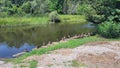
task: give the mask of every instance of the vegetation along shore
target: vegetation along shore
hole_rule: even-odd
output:
[[[0,68],[2,67],[17,68],[35,68],[39,67],[48,68],[56,68],[60,67],[61,68],[120,68],[120,55],[119,57],[120,51],[120,0],[0,0]],[[28,52],[23,52],[25,50]],[[14,54],[16,58],[13,57]]]

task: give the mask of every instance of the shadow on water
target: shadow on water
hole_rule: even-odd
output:
[[[18,27],[10,28],[1,28],[0,31],[0,58],[12,58],[12,55],[20,52],[24,51],[24,49],[28,49],[30,51],[35,47],[37,46],[38,47],[42,46],[43,43],[47,44],[49,42],[57,41],[61,39],[62,37],[70,35],[70,36],[74,36],[75,34],[86,33],[90,32],[94,30],[94,26],[93,26],[89,23],[85,24],[53,24],[49,25],[35,26]]]

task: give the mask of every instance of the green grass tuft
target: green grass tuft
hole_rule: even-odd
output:
[[[39,63],[35,60],[31,60],[33,61],[30,61],[30,67],[28,68],[37,68],[37,63]]]
[[[72,60],[71,65],[73,67],[81,67],[88,66],[84,64],[79,62],[76,60]]]

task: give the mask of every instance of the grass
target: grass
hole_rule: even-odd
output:
[[[92,42],[103,41],[117,40],[120,40],[120,39],[109,39],[103,38],[96,36],[92,36],[88,37],[77,39],[70,40],[66,42],[61,42],[53,46],[49,46],[46,48],[40,48],[36,50],[31,51],[30,53],[26,53],[26,54],[18,58],[12,59],[8,61],[10,61],[15,63],[19,63],[20,62],[26,58],[33,55],[41,55],[49,52],[55,50],[63,48],[74,48],[86,43]]]
[[[37,63],[39,63],[35,60],[31,60],[33,61],[30,61],[30,67],[28,68],[37,68]]]
[[[44,24],[48,24],[49,22],[49,17],[45,16],[46,17],[10,17],[0,18],[0,25],[3,26],[17,26],[30,25],[36,25],[41,24],[39,25]],[[82,23],[86,22],[86,18],[84,16],[76,15],[60,15],[60,17],[62,21],[62,22],[73,23],[79,23],[77,22]]]
[[[76,60],[72,60],[71,65],[73,67],[82,67],[87,66],[85,64],[81,63]]]
[[[75,23],[86,23],[87,21],[85,16],[77,15],[60,15],[60,19],[64,22]]]
[[[14,25],[12,26],[19,25],[29,25],[32,24],[30,25],[37,24],[46,24],[48,21],[48,17],[27,17],[29,18],[25,17],[7,17],[5,18],[0,18],[0,25],[4,25],[2,26],[7,25]]]

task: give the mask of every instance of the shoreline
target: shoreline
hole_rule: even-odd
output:
[[[51,42],[49,41],[45,46],[45,43],[42,43],[44,44],[40,47],[35,47],[33,50],[41,48],[47,48],[49,46],[53,46],[57,44],[62,42],[66,42],[70,40],[75,39],[87,37],[92,36],[93,35],[92,31],[90,34],[90,32],[88,33],[83,33],[70,37],[68,34],[68,37],[65,37],[65,36],[60,40],[56,42]]]
[[[94,34],[92,33],[83,33],[81,34],[70,37],[70,35],[68,38],[64,37],[59,41],[57,42],[51,42],[50,44],[50,42],[47,44],[45,46],[43,42],[43,45],[40,47],[36,47],[31,50],[34,51],[32,50],[36,50],[40,48],[46,48],[50,46],[53,46],[57,44],[62,42],[66,42],[73,39],[81,38],[88,37]],[[25,53],[22,52],[12,55],[17,57],[13,57],[16,58],[20,57],[26,53],[30,53],[28,52],[23,52]],[[4,59],[6,59],[5,57]],[[21,55],[21,53],[22,53],[22,54]],[[9,59],[9,58],[8,57],[8,59]],[[30,52],[31,52],[31,51],[30,51]]]

